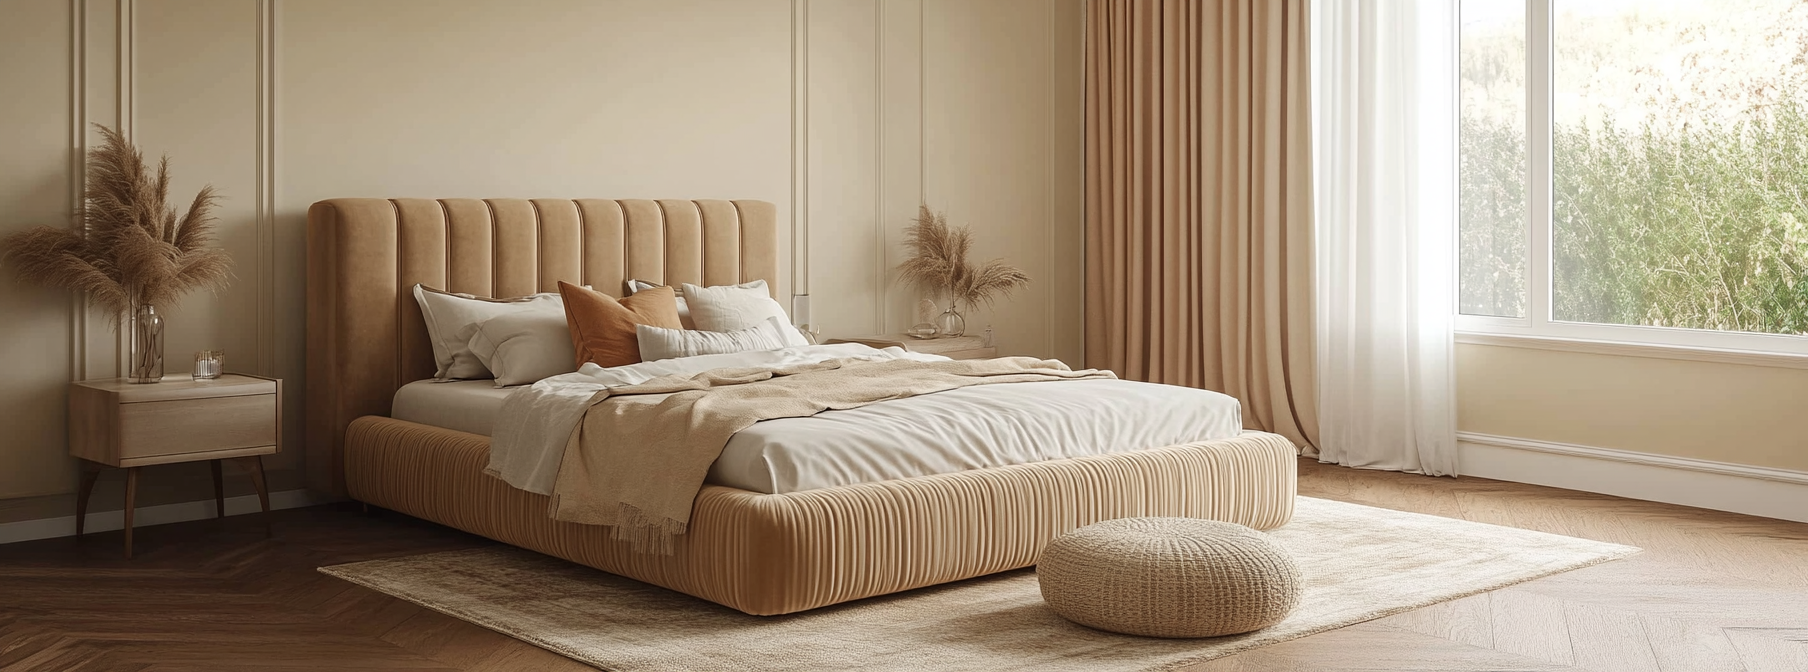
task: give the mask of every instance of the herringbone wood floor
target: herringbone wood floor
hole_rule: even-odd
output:
[[[1482,479],[1439,479],[1328,467],[1301,461],[1301,494],[1638,545],[1647,551],[1638,556],[1198,665],[1194,670],[1567,670],[1695,672],[1808,671],[1808,526]],[[317,573],[316,566],[474,546],[491,542],[392,513],[363,517],[350,505],[276,512],[274,537],[267,539],[254,516],[145,528],[138,533],[139,557],[129,562],[119,557],[119,533],[0,546],[0,670],[580,670],[589,668],[489,631]]]

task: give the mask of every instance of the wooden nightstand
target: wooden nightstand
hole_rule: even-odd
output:
[[[981,337],[971,335],[951,338],[919,339],[901,334],[883,336],[838,338],[831,338],[825,343],[862,343],[876,348],[893,347],[901,347],[907,351],[941,355],[955,359],[984,359],[997,357],[997,348],[985,346]]]
[[[73,382],[69,396],[69,454],[82,460],[83,471],[77,503],[77,537],[83,534],[88,501],[100,472],[105,466],[127,469],[123,514],[126,558],[132,557],[134,503],[140,466],[209,460],[212,468],[217,517],[224,517],[221,460],[231,460],[249,472],[268,523],[269,500],[260,456],[278,452],[280,445],[281,381],[242,374],[226,374],[217,379],[200,381],[172,376],[153,384],[132,384],[121,378]]]

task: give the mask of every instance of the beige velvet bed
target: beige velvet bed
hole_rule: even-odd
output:
[[[626,278],[714,285],[780,277],[776,207],[756,201],[334,199],[313,204],[308,223],[306,439],[311,482],[316,488],[688,594],[752,614],[781,614],[1033,565],[1049,539],[1083,524],[1117,517],[1163,515],[1213,518],[1269,530],[1290,520],[1295,492],[1295,447],[1283,437],[1255,432],[1228,440],[784,494],[763,494],[708,484],[698,496],[690,527],[671,556],[634,553],[601,528],[550,520],[545,497],[520,491],[482,473],[488,456],[488,438],[384,417],[399,386],[433,376],[434,362],[419,309],[408,290],[416,283],[484,296],[509,297],[554,290],[560,279],[618,294]]]

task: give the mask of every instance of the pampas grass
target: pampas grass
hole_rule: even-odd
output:
[[[139,151],[113,129],[96,125],[103,142],[87,155],[86,205],[80,229],[38,227],[0,240],[0,258],[28,283],[84,291],[94,303],[120,317],[140,303],[166,307],[182,295],[198,289],[224,287],[230,279],[230,260],[223,250],[211,247],[217,195],[211,185],[200,189],[184,214],[168,204],[169,166],[165,156],[152,172]]]
[[[958,306],[961,302],[974,307],[984,304],[989,307],[1001,296],[1007,296],[1030,281],[1028,274],[998,258],[977,266],[966,260],[974,238],[968,227],[953,227],[947,223],[945,214],[933,212],[927,205],[922,205],[918,216],[905,230],[905,244],[912,253],[899,267],[900,278],[924,291],[948,295]]]

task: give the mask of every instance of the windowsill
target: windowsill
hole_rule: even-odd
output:
[[[1454,335],[1457,343],[1581,353],[1706,362],[1775,368],[1808,369],[1808,355],[1798,354],[1674,345],[1594,340],[1465,331],[1459,331]]]

